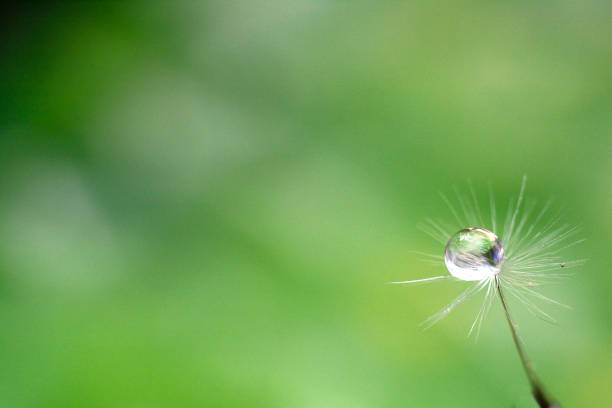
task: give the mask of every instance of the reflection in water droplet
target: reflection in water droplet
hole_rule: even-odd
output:
[[[487,229],[474,227],[461,230],[451,237],[446,247],[445,256],[445,260],[446,266],[451,275],[459,279],[467,281],[481,280],[495,275],[499,273],[504,257],[504,249],[496,235]]]

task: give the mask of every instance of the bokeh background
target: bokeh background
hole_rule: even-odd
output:
[[[573,306],[573,310],[547,308],[560,322],[546,325],[512,302],[529,353],[549,389],[567,407],[612,406],[612,300],[610,296],[612,252],[612,7],[608,1],[510,2],[280,1],[90,2],[2,5],[0,65],[0,405],[7,407],[535,407],[497,301],[476,343],[466,335],[480,304],[473,299],[426,333],[417,325],[465,289],[460,281],[407,288],[384,283],[445,273],[410,251],[441,253],[443,249],[416,226],[428,217],[448,221],[451,216],[438,195],[472,180],[483,201],[491,182],[501,212],[528,174],[527,197],[542,203],[552,196],[569,224],[579,225],[586,242],[565,252],[567,259],[589,258],[572,279],[545,292]]]

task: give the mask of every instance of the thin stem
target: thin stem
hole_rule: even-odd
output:
[[[517,327],[512,319],[503,293],[498,276],[495,280],[496,288],[500,298],[506,318],[508,322],[513,339],[523,367],[531,387],[533,395],[540,408],[561,408],[551,397],[547,395],[534,370],[532,365],[525,352],[523,344],[518,334]]]

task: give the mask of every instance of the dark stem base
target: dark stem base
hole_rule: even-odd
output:
[[[498,278],[496,277],[495,285],[502,304],[503,309],[510,328],[515,345],[525,372],[531,387],[533,397],[541,408],[561,408],[561,406],[550,397],[545,391],[534,371],[533,367],[528,359],[524,349],[523,344],[518,334],[517,327],[512,319]]]

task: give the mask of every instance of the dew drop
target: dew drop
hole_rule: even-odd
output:
[[[481,280],[498,274],[501,268],[504,257],[504,249],[496,235],[492,232],[483,228],[471,227],[459,231],[449,239],[445,252],[445,263],[448,270],[451,275],[461,280],[470,281]]]

